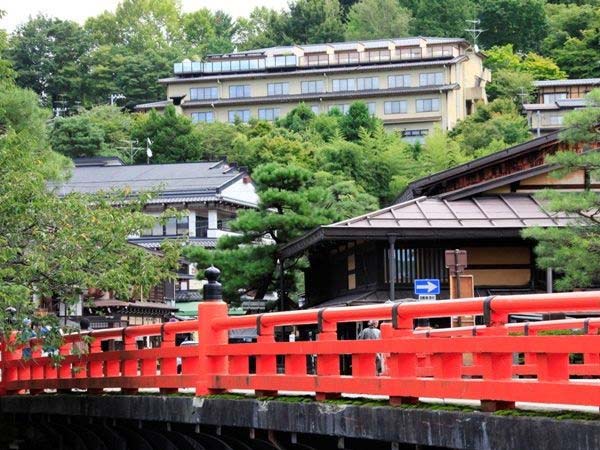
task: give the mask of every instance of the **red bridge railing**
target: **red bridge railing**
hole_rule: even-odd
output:
[[[530,323],[507,323],[510,313],[600,313],[600,292],[578,292],[565,294],[525,295],[442,301],[331,308],[230,317],[224,301],[209,301],[199,304],[199,320],[92,331],[89,352],[73,355],[73,348],[80,348],[83,334],[68,335],[59,351],[65,358],[57,368],[49,356],[43,356],[36,340],[30,342],[33,358],[24,360],[21,349],[12,349],[9,342],[3,346],[1,390],[5,393],[39,393],[49,389],[84,389],[93,393],[109,388],[119,388],[128,394],[143,388],[159,388],[166,393],[182,388],[194,388],[197,395],[239,390],[253,390],[259,395],[275,396],[283,392],[315,393],[319,400],[344,394],[387,395],[392,403],[414,402],[420,397],[480,400],[490,407],[510,407],[516,401],[600,406],[600,318],[553,320]],[[457,315],[482,315],[486,324],[473,327],[424,330],[414,330],[414,319],[445,317]],[[382,340],[338,340],[338,324],[371,320],[381,320]],[[275,339],[281,326],[316,325],[317,341],[280,342]],[[229,343],[229,331],[249,328],[257,329],[257,343]],[[175,346],[176,334],[198,332],[198,345]],[[161,347],[137,349],[137,338],[161,336]],[[121,339],[125,349],[117,351],[101,351],[102,341]],[[343,354],[351,361],[351,374],[340,373],[340,359]],[[376,372],[376,355],[383,355],[386,370],[378,376]],[[308,360],[316,362],[316,373],[309,373]]]

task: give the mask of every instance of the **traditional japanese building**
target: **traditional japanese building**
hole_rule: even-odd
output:
[[[590,79],[552,80],[535,81],[534,85],[536,89],[537,102],[523,105],[531,130],[539,136],[556,130],[562,127],[565,114],[575,109],[585,107],[585,95],[595,88],[600,87],[600,78],[594,78]]]
[[[280,249],[280,258],[285,259],[303,254],[308,256],[310,266],[306,273],[306,298],[308,305],[359,304],[413,297],[413,283],[415,279],[436,278],[442,282],[442,299],[449,296],[449,277],[444,261],[444,251],[450,249],[464,249],[468,255],[467,274],[473,275],[476,295],[542,291],[551,290],[552,274],[536,268],[533,249],[535,242],[521,238],[522,229],[535,226],[562,227],[574,219],[563,214],[549,213],[534,195],[542,189],[581,190],[587,185],[593,189],[600,189],[600,184],[593,182],[582,172],[575,172],[561,179],[553,178],[550,173],[555,167],[545,163],[545,157],[560,150],[582,150],[579,146],[569,146],[558,141],[558,131],[413,182],[391,206],[355,218],[317,228]]]
[[[220,235],[232,234],[227,223],[235,218],[239,210],[257,207],[258,197],[253,183],[246,171],[224,161],[171,164],[126,165],[118,158],[76,158],[71,178],[63,184],[53,187],[59,196],[74,192],[83,193],[107,192],[126,189],[132,197],[144,192],[153,192],[153,196],[144,207],[145,213],[158,217],[168,208],[186,212],[186,214],[171,218],[164,223],[158,221],[153,228],[129,237],[129,242],[156,253],[164,239],[184,239],[188,244],[214,248]],[[148,297],[137,296],[126,302],[114,299],[107,292],[95,299],[93,309],[87,308],[83,302],[75,312],[62,311],[66,315],[94,315],[100,317],[112,317],[115,322],[133,324],[151,323],[179,310],[178,305],[183,305],[181,309],[192,313],[200,298],[202,281],[196,279],[196,271],[194,265],[182,259],[176,282],[167,282],[153,288]],[[103,325],[108,320],[98,319]]]

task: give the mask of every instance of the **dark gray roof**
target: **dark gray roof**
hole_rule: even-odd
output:
[[[561,213],[549,213],[532,195],[493,195],[478,197],[473,197],[452,201],[436,198],[421,197],[354,218],[326,226],[326,228],[439,228],[524,228],[534,226],[563,226],[571,222],[574,218]]]
[[[509,194],[473,197],[450,201],[436,197],[420,197],[334,224],[319,227],[287,244],[280,249],[280,257],[287,258],[303,251],[322,240],[388,239],[392,235],[400,239],[413,240],[491,238],[518,238],[522,229],[535,226],[550,227],[562,227],[579,220],[578,216],[559,213],[550,213],[532,195]]]
[[[409,200],[421,195],[426,187],[444,182],[458,176],[463,176],[469,173],[514,157],[537,149],[542,146],[558,142],[560,129],[544,136],[538,137],[491,154],[425,177],[411,182],[408,186],[396,199],[393,203],[397,203]]]
[[[534,81],[534,86],[537,87],[565,86],[590,85],[600,85],[600,78],[589,78],[587,79],[574,79],[552,80],[544,80]]]
[[[75,167],[94,166],[121,166],[126,164],[118,157],[114,156],[112,157],[88,157],[74,158],[73,160]]]
[[[159,191],[158,197],[162,199],[204,196],[217,193],[233,182],[246,175],[244,171],[221,162],[206,162],[171,164],[130,165],[116,166],[80,166],[74,168],[70,179],[65,183],[55,187],[56,191],[60,196],[75,192],[82,193],[94,193],[119,189],[129,189],[133,195],[143,191]]]
[[[168,239],[173,239],[182,238],[182,236],[173,236],[169,237],[149,237],[129,238],[129,243],[142,247],[149,250],[159,249],[163,240]],[[217,238],[204,238],[190,237],[187,238],[190,245],[199,246],[206,248],[216,248]]]

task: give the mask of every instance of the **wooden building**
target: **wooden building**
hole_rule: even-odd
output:
[[[280,249],[280,257],[285,259],[303,254],[308,256],[310,266],[306,273],[306,302],[308,306],[370,303],[413,297],[413,280],[423,278],[436,278],[442,281],[442,298],[448,298],[448,273],[444,263],[444,250],[460,248],[468,251],[468,274],[473,275],[477,295],[543,291],[550,290],[551,274],[536,269],[533,249],[535,242],[523,239],[520,232],[525,228],[535,226],[551,227],[564,226],[574,219],[561,214],[549,213],[535,197],[536,192],[544,188],[567,190],[581,190],[586,184],[597,190],[600,185],[592,184],[584,173],[573,173],[562,179],[551,178],[550,173],[555,167],[545,163],[545,157],[560,150],[582,150],[559,142],[557,132],[544,136],[413,182],[392,206],[341,222],[317,228]]]

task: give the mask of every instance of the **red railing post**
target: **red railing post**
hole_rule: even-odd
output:
[[[391,352],[387,360],[387,367],[388,375],[392,378],[416,379],[417,375],[418,359],[416,352],[404,353],[399,353]],[[408,318],[398,316],[398,302],[392,309],[392,323],[385,323],[381,325],[382,339],[392,339],[406,336],[412,332],[413,320]],[[389,401],[391,405],[414,404],[418,403],[418,397],[410,396],[390,396]]]
[[[89,362],[89,367],[88,378],[92,379],[99,378],[103,378],[104,374],[104,368],[102,360],[95,360],[95,358],[91,358]],[[102,342],[100,339],[93,339],[93,337],[89,347],[90,347],[89,354],[94,356],[102,352],[101,346]],[[87,391],[88,394],[98,394],[104,390],[100,388],[88,388]]]
[[[338,353],[331,353],[317,354],[316,362],[317,368],[316,372],[318,377],[339,376],[340,370],[340,358]],[[335,343],[337,340],[337,322],[329,322],[324,317],[325,310],[321,310],[319,316],[317,341],[322,342]],[[323,392],[316,390],[316,400],[321,401],[328,399],[341,398],[341,393],[335,392]],[[319,348],[323,348],[322,344]]]
[[[199,360],[198,377],[196,387],[196,395],[200,396],[224,391],[216,385],[214,378],[221,374],[225,375],[227,371],[227,356],[213,356],[209,354],[208,348],[215,345],[226,345],[228,341],[228,330],[214,329],[212,325],[214,320],[228,317],[228,306],[222,299],[222,287],[218,280],[221,271],[212,266],[204,271],[208,282],[204,285],[203,292],[204,301],[198,305],[198,344]]]
[[[134,356],[137,349],[137,343],[135,334],[127,334],[128,327],[123,328],[123,346],[124,350],[121,354],[126,357],[122,361],[121,374],[125,379],[124,381],[126,385],[121,388],[122,393],[130,394],[134,394],[138,392],[138,388],[131,387],[133,382],[138,375],[138,362],[137,358],[131,358]]]

